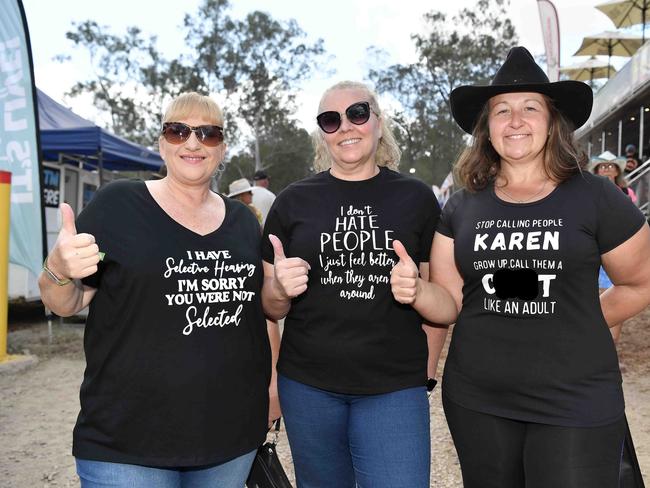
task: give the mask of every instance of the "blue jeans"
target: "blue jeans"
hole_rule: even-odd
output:
[[[110,487],[133,488],[243,488],[256,454],[255,450],[225,463],[205,468],[197,468],[169,469],[80,459],[76,459],[77,473],[81,482],[81,488],[106,488]]]
[[[294,464],[298,488],[322,488],[326,487],[347,488],[428,488],[430,477],[430,450],[429,405],[425,387],[410,388],[389,393],[374,395],[353,395],[332,393],[309,386],[278,375],[278,384],[280,401]]]

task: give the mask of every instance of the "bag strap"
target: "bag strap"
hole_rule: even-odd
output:
[[[277,445],[278,441],[281,424],[281,417],[279,417],[274,423],[272,428],[274,432],[272,443],[273,445]]]

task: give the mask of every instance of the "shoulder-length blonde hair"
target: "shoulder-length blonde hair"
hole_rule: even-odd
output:
[[[342,81],[332,86],[325,91],[321,98],[319,105],[319,112],[323,101],[326,95],[337,90],[358,90],[364,92],[366,100],[369,103],[372,110],[377,116],[381,125],[381,134],[375,157],[375,161],[378,166],[384,166],[397,171],[401,155],[401,151],[398,146],[392,130],[392,122],[389,117],[384,114],[379,106],[375,92],[363,83],[351,81]],[[329,169],[332,165],[332,158],[324,139],[322,131],[318,128],[311,134],[314,151],[314,169],[318,172]]]
[[[489,102],[486,102],[478,117],[472,136],[471,144],[463,151],[454,165],[454,171],[457,181],[465,188],[473,192],[482,190],[499,175],[501,168],[500,157],[490,142],[488,121],[489,111]],[[543,167],[546,175],[557,183],[561,183],[582,170],[587,163],[587,155],[576,146],[573,135],[574,129],[573,125],[555,106],[551,98],[543,94],[549,111],[549,134],[544,149]]]

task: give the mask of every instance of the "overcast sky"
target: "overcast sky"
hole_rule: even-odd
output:
[[[278,19],[295,19],[311,39],[324,38],[326,51],[333,56],[331,67],[337,72],[329,79],[319,72],[299,89],[297,117],[308,131],[315,127],[314,116],[321,93],[330,85],[341,79],[363,79],[367,71],[366,50],[371,44],[389,53],[389,64],[415,61],[415,52],[410,35],[423,29],[422,14],[432,10],[442,10],[450,13],[476,4],[469,0],[428,0],[330,0],[323,2],[288,0],[233,0],[232,12],[237,18],[253,10],[265,10]],[[64,36],[72,23],[91,19],[110,27],[112,33],[123,34],[127,26],[136,25],[146,34],[158,36],[158,48],[169,56],[178,55],[184,48],[180,27],[185,13],[194,12],[201,0],[187,0],[180,2],[169,0],[112,0],[108,2],[76,0],[23,0],[30,32],[37,86],[58,101],[72,108],[81,115],[92,120],[97,120],[96,110],[86,101],[69,99],[63,95],[76,81],[88,79],[90,73],[85,52],[73,49]],[[615,28],[608,18],[593,7],[604,0],[554,0],[560,19],[562,66],[580,60],[571,58],[584,36]],[[536,0],[511,0],[509,13],[522,43],[535,55],[543,54],[544,50]],[[52,59],[58,54],[71,54],[71,62],[59,63]]]

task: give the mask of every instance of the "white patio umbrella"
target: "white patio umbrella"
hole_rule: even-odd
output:
[[[566,74],[570,79],[580,81],[589,81],[592,85],[594,79],[605,78],[609,78],[611,72],[616,74],[616,69],[610,64],[604,61],[598,59],[592,55],[589,59],[572,65],[560,68],[560,72]]]
[[[598,34],[585,37],[580,47],[574,54],[574,56],[587,55],[608,55],[608,64],[611,60],[611,56],[619,56],[630,57],[640,48],[643,43],[641,37],[636,35],[626,34],[614,31],[605,31]]]
[[[645,42],[645,25],[650,15],[650,0],[611,0],[595,7],[601,11],[611,19],[617,28],[626,27],[642,24],[643,28],[642,42]]]

